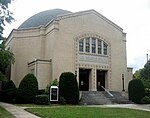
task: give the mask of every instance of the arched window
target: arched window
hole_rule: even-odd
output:
[[[97,54],[102,55],[107,55],[108,52],[107,51],[108,44],[102,40],[94,37],[85,37],[87,38],[83,38],[79,40],[79,52],[91,53],[95,54],[93,53]]]

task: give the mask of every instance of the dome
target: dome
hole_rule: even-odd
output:
[[[28,28],[42,26],[40,25],[44,25],[44,26],[48,23],[53,19],[54,19],[59,15],[70,13],[72,12],[60,9],[54,9],[52,10],[47,10],[36,14],[27,19],[27,20],[20,25],[18,29]]]

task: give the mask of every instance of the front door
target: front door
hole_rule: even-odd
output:
[[[105,89],[105,71],[97,70],[97,91],[104,91],[104,88],[103,90],[102,85]]]
[[[82,91],[89,91],[89,70],[87,69],[79,69],[79,90]]]

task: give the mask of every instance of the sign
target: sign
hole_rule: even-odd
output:
[[[50,101],[58,101],[58,87],[56,86],[51,86],[50,89]]]
[[[99,64],[108,64],[108,57],[107,56],[95,55],[89,55],[83,54],[79,54],[79,61],[82,62],[96,63]]]

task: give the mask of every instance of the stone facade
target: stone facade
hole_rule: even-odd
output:
[[[125,90],[127,90],[128,81],[132,79],[132,69],[127,70],[126,47],[126,35],[123,31],[123,29],[94,10],[89,10],[75,13],[70,13],[59,15],[48,23],[47,25],[43,26],[34,27],[18,29],[14,29],[9,36],[5,44],[14,54],[16,59],[14,65],[11,66],[11,78],[17,86],[18,86],[23,77],[28,73],[33,73],[37,77],[39,84],[39,88],[42,89],[46,88],[47,84],[55,79],[59,79],[60,74],[63,72],[72,72],[76,74],[79,85],[80,90],[84,90],[84,84],[87,91],[93,91],[102,90],[97,87],[99,86],[104,86],[106,89],[116,91],[122,91],[123,84],[122,79],[122,74],[124,77]]]

